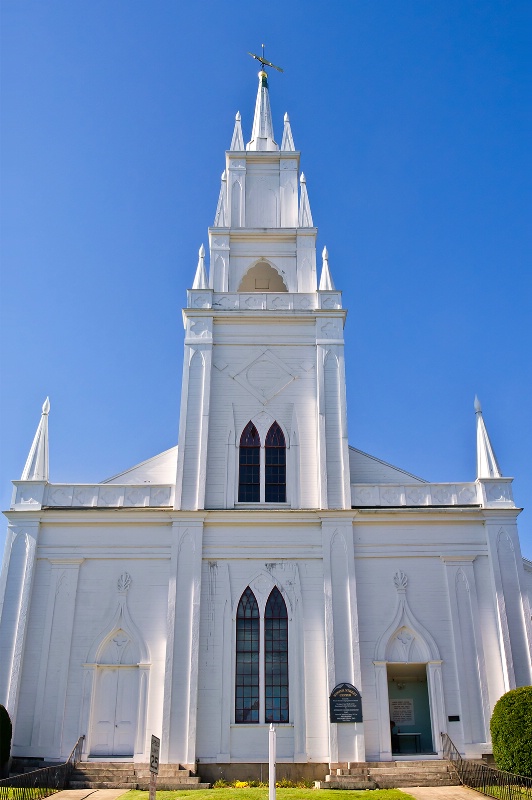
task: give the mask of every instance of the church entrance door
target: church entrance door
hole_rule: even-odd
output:
[[[139,679],[137,667],[116,667],[98,667],[96,676],[95,699],[91,743],[91,756],[102,756],[133,757],[137,725]]]
[[[388,663],[387,668],[388,692],[392,757],[410,754],[434,754],[431,715],[428,688],[426,663],[409,663],[405,664],[393,663]]]

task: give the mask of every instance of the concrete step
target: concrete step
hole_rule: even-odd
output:
[[[359,779],[355,777],[344,776],[340,777],[331,779],[324,782],[320,781],[314,781],[314,788],[319,789],[333,789],[356,790],[371,790],[377,788],[376,783],[371,780],[367,780]]]
[[[198,777],[197,782],[189,782],[190,780],[186,782],[179,782],[168,779],[157,780],[157,791],[162,790],[178,790],[185,791],[197,789],[209,789],[211,785],[210,783],[202,783]],[[138,787],[140,790],[147,791],[149,790],[149,782],[138,781]]]
[[[168,769],[162,768],[166,765],[159,765],[158,778],[166,777],[169,778],[187,778],[192,776],[191,771],[172,767]],[[135,769],[135,773],[137,777],[149,779],[151,773],[149,769]]]
[[[134,789],[138,788],[136,783],[122,783],[117,781],[105,782],[82,780],[84,781],[69,781],[68,788],[71,789],[105,789],[118,788],[126,790]]]

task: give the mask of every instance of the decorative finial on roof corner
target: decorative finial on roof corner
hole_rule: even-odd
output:
[[[306,184],[306,179],[304,173],[301,173],[300,180],[301,188],[298,221],[298,227],[307,228],[313,228],[313,222],[308,195]]]
[[[221,175],[221,179],[222,181],[226,181],[226,170],[224,169]]]
[[[192,289],[196,290],[207,289],[209,288],[205,266],[205,249],[203,243],[199,249],[199,258]]]
[[[244,146],[243,137],[241,123],[241,117],[240,112],[237,112],[235,116],[235,122],[233,134],[229,150],[232,151],[244,151]]]
[[[498,478],[502,477],[502,472],[497,461],[487,430],[482,413],[480,402],[475,395],[475,410],[477,418],[477,479],[492,478]]]
[[[335,288],[330,271],[328,263],[328,251],[325,245],[322,252],[323,265],[322,263],[322,269],[319,286],[319,291],[333,291]]]
[[[286,112],[284,116],[284,125],[282,142],[281,147],[281,151],[295,151],[295,147],[288,113]]]
[[[50,409],[50,404],[48,396],[42,407],[42,412],[40,421],[21,476],[21,480],[36,481],[48,481],[49,475],[48,434],[48,417]]]

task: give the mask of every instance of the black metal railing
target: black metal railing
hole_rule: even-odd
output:
[[[497,800],[532,800],[532,778],[518,775],[500,770],[481,763],[463,758],[452,741],[446,733],[441,733],[442,738],[444,757],[453,765],[462,784]]]
[[[68,784],[69,777],[75,765],[81,758],[84,736],[80,736],[66,762],[30,772],[14,776],[0,781],[0,800],[40,800],[64,789]]]

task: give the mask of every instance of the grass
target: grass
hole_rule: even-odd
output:
[[[277,800],[356,800],[362,798],[366,800],[414,800],[411,795],[396,789],[372,790],[319,790],[304,788],[277,788]],[[226,788],[202,790],[164,791],[157,791],[155,800],[177,800],[181,798],[189,797],[193,800],[268,800],[268,787],[262,788]],[[121,800],[148,800],[148,792],[132,790],[122,795]]]

